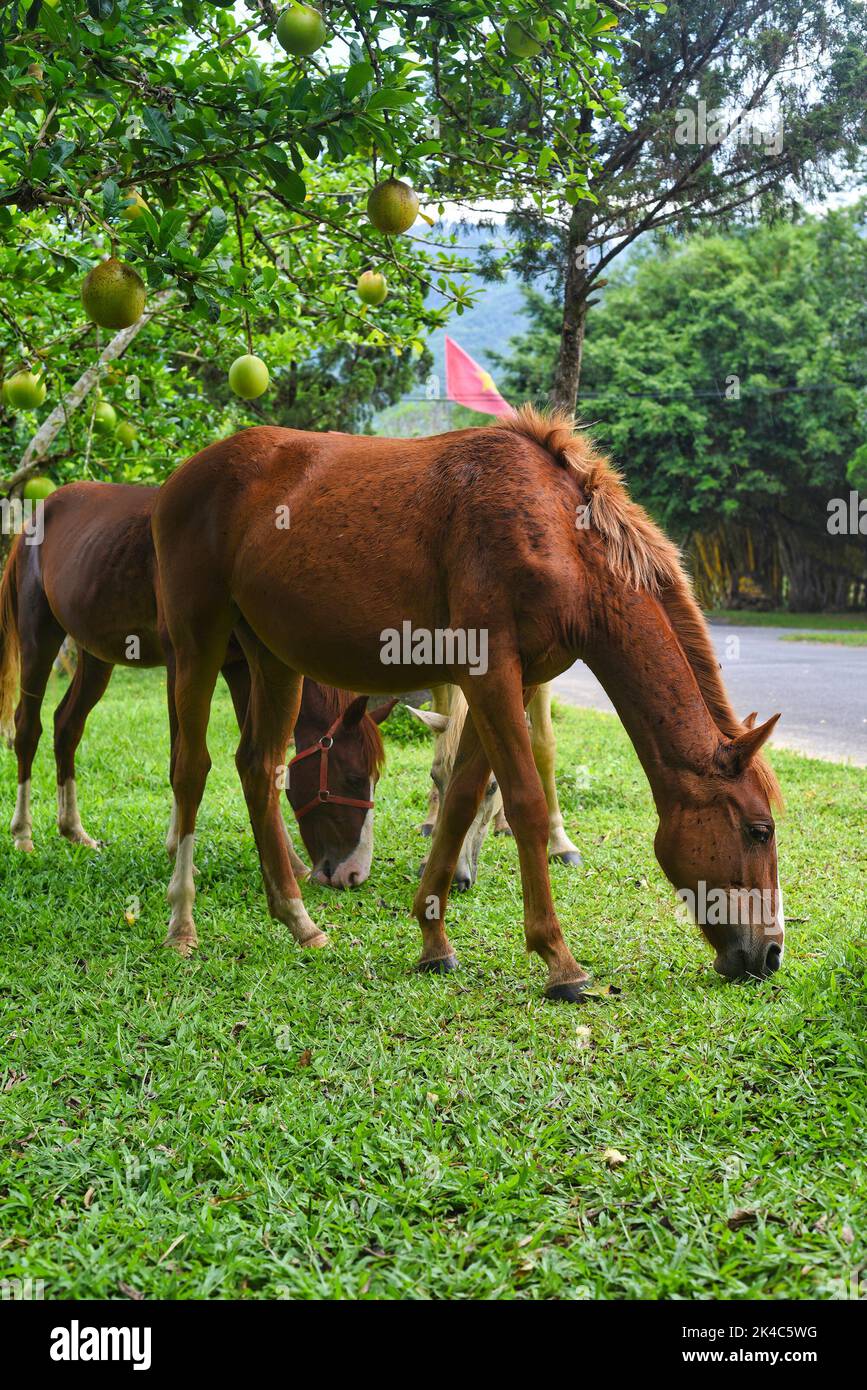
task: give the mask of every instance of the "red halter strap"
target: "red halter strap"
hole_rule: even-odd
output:
[[[319,805],[327,803],[346,805],[370,810],[375,805],[372,800],[352,798],[334,794],[328,790],[328,752],[333,745],[335,732],[342,720],[342,713],[315,744],[293,757],[288,765],[289,769],[301,760],[316,754],[320,755],[320,774],[318,794],[294,814],[298,820]]]

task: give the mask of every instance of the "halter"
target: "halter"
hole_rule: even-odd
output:
[[[329,803],[351,806],[370,810],[374,805],[373,800],[352,798],[335,794],[328,789],[328,753],[334,742],[334,734],[342,721],[342,713],[317,742],[291,759],[288,765],[290,770],[295,764],[312,755],[319,754],[321,759],[320,768],[319,789],[316,796],[295,813],[297,821],[318,805]]]

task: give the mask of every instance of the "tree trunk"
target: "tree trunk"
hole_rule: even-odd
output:
[[[592,221],[592,206],[588,203],[579,203],[573,210],[570,220],[567,244],[567,261],[564,279],[563,312],[559,353],[551,393],[551,400],[554,407],[571,415],[575,413],[580,379],[587,306],[587,241]]]

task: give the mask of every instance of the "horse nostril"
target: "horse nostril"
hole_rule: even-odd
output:
[[[471,888],[472,884],[469,876],[463,875],[461,876],[456,876],[453,881],[453,887],[456,892],[466,892]]]
[[[765,963],[765,970],[767,974],[771,974],[775,972],[780,968],[782,956],[782,950],[779,944],[775,942],[769,945],[767,952]]]
[[[360,877],[358,871],[353,871],[348,874],[347,885],[351,888],[359,885]]]
[[[320,867],[322,873],[327,880],[331,880],[332,868],[329,860],[326,858],[321,863]]]

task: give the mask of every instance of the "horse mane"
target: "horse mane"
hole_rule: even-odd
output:
[[[367,712],[358,725],[362,740],[368,772],[379,776],[385,763],[385,750],[383,740],[378,726]],[[337,719],[357,697],[356,693],[316,683],[329,723]]]
[[[543,413],[526,404],[514,413],[498,421],[499,427],[535,441],[560,465],[572,469],[588,499],[591,523],[603,538],[609,569],[627,585],[656,598],[686,657],[711,716],[722,735],[731,739],[744,732],[745,726],[735,714],[721,677],[719,663],[703,616],[676,547],[629,494],[621,473],[595,449],[587,434],[578,432],[574,419],[559,411]],[[783,802],[777,778],[761,752],[751,762],[770,804],[780,807]]]

